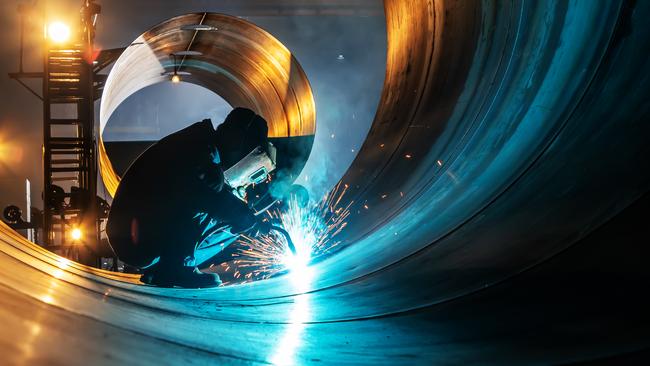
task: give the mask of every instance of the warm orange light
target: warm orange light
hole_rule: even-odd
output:
[[[4,134],[0,130],[0,170],[10,167],[15,166],[22,163],[23,153],[23,148],[18,145],[7,140],[3,138]]]
[[[74,227],[76,228],[73,228],[70,234],[73,241],[79,241],[83,237],[83,233],[80,228]]]
[[[179,75],[175,74],[174,74],[171,79],[171,82],[175,84],[180,83],[181,81],[181,79]]]
[[[56,43],[63,43],[69,40],[71,33],[70,29],[67,25],[59,21],[57,21],[49,24],[47,34],[50,40]]]

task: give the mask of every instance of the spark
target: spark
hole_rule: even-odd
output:
[[[237,272],[236,278],[243,277],[245,283],[268,278],[284,272],[302,272],[306,270],[308,265],[316,259],[325,255],[341,243],[336,238],[344,229],[347,225],[347,220],[350,214],[349,209],[353,202],[344,203],[344,198],[349,186],[339,184],[318,202],[311,201],[303,208],[295,197],[291,197],[285,210],[275,209],[267,213],[271,222],[278,223],[290,234],[296,248],[296,255],[290,252],[285,238],[279,233],[272,231],[267,235],[252,237],[244,235],[240,237],[239,241],[241,249],[233,254]]]

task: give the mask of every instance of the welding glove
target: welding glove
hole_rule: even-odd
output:
[[[231,224],[231,232],[235,234],[245,234],[252,237],[257,237],[261,235],[268,235],[271,230],[271,223],[267,221],[256,218],[253,216],[254,221],[250,221],[250,219],[240,221],[236,223]]]
[[[251,232],[255,227],[257,222],[257,218],[251,212],[233,222],[229,222],[231,229],[230,231],[234,234],[239,234]]]
[[[258,218],[257,222],[256,222],[251,231],[251,236],[256,237],[262,235],[268,235],[270,232],[272,228],[272,224],[266,219],[262,219]]]

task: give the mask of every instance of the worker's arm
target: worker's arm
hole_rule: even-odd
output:
[[[252,229],[258,222],[258,220],[246,203],[237,198],[230,192],[228,187],[223,187],[225,188],[218,192],[213,191],[210,193],[206,194],[205,205],[203,208],[212,218],[226,223],[232,226],[233,233],[241,233]]]
[[[203,156],[195,165],[193,174],[210,189],[215,192],[220,192],[224,187],[224,176],[223,171],[219,164],[219,155],[216,147],[211,145],[209,146],[205,146],[206,151],[199,156]]]
[[[220,166],[220,157],[214,141],[214,132],[211,121],[206,119],[174,133],[160,140],[150,151],[155,151],[155,156],[149,164],[160,166],[155,171],[164,172],[165,179],[173,181],[177,180],[180,185],[189,180],[197,179],[212,190],[218,192],[223,188],[223,172]]]
[[[172,158],[176,160],[174,166],[178,167],[179,171],[172,172],[174,176],[190,176],[198,179],[198,185],[192,184],[188,187],[184,187],[180,189],[189,189],[188,195],[199,195],[201,203],[200,210],[209,214],[212,218],[226,223],[232,226],[232,231],[236,233],[244,232],[256,227],[258,231],[264,232],[266,225],[260,223],[246,203],[234,196],[230,191],[230,187],[225,184],[223,170],[221,166],[221,158],[214,142],[212,123],[208,120],[204,120],[170,136],[170,149],[178,149],[177,153]]]

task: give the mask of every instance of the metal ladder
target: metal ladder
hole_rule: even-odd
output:
[[[99,223],[96,204],[97,188],[97,163],[94,124],[94,112],[95,88],[93,80],[93,64],[86,45],[74,44],[59,48],[50,46],[46,50],[43,90],[44,110],[44,143],[43,147],[44,177],[44,223],[45,243],[50,249],[67,251],[79,245],[71,242],[68,234],[73,226],[83,227],[84,239],[89,245],[99,242]]]

